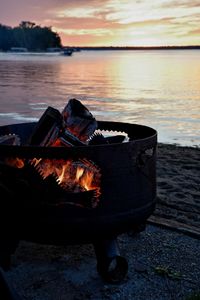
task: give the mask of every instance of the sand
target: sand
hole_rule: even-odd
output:
[[[165,224],[166,226],[176,228],[176,229],[191,235],[200,238],[200,162],[200,148],[182,147],[174,145],[169,145],[159,144],[158,147],[157,172],[157,204],[155,213],[151,220],[161,224]]]
[[[22,241],[12,257],[12,267],[6,274],[9,281],[24,300],[77,300],[87,299],[98,300],[102,299],[123,300],[133,299],[140,300],[190,300],[189,296],[200,291],[200,161],[200,149],[196,148],[159,144],[157,162],[157,203],[155,212],[148,220],[146,229],[139,234],[125,233],[118,237],[121,255],[127,259],[129,268],[126,278],[119,284],[107,284],[100,277],[96,269],[96,259],[92,245],[79,245],[60,247],[41,245]]]

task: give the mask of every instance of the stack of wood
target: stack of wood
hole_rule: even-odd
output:
[[[85,158],[76,160],[68,159],[43,159],[45,158],[27,160],[15,158],[6,158],[6,164],[15,168],[23,169],[20,174],[30,188],[37,199],[37,189],[42,197],[52,199],[60,198],[69,203],[80,206],[93,208],[97,206],[99,201],[101,182],[101,175],[100,168],[93,162]],[[50,106],[45,111],[37,123],[34,129],[25,144],[30,146],[53,147],[82,147],[92,145],[116,143],[124,142],[124,135],[116,135],[107,138],[97,131],[97,122],[90,111],[77,99],[70,99],[62,112]],[[0,144],[15,145],[20,145],[20,140],[15,134],[0,137]]]
[[[94,133],[97,128],[97,122],[89,110],[77,99],[71,99],[64,108],[61,113],[56,109],[49,106],[39,120],[27,142],[28,145],[37,145],[45,147],[64,147],[87,146],[89,142],[89,137]],[[94,162],[89,161],[86,159],[73,160],[53,159],[40,159],[38,160],[34,159],[33,163],[37,170],[45,180],[49,176],[54,175],[58,184],[65,190],[71,193],[78,193],[88,191],[96,191],[94,194],[96,198],[99,194],[100,186],[100,171]],[[97,206],[95,201],[93,201],[93,206]]]
[[[56,109],[49,106],[44,113],[38,122],[35,128],[28,141],[28,145],[53,146],[82,146],[87,145],[87,141],[97,128],[97,122],[91,113],[79,100],[75,99],[71,99],[65,107],[61,113]]]

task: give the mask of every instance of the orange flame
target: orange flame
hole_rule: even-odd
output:
[[[41,174],[43,178],[45,178],[50,175],[53,174],[58,178],[58,182],[65,188],[78,192],[83,191],[88,191],[97,189],[100,185],[100,173],[98,168],[91,162],[85,159],[77,161],[67,160],[68,161],[62,160],[50,159],[44,159],[40,160],[34,160],[34,164],[37,168]]]
[[[76,182],[79,182],[79,180],[83,174],[84,173],[84,169],[83,168],[78,166],[76,173]]]
[[[53,173],[57,177],[57,181],[63,188],[72,192],[78,192],[95,190],[96,199],[94,204],[94,208],[98,202],[98,198],[100,195],[100,176],[101,176],[99,168],[92,162],[85,159],[80,160],[76,161],[59,159],[60,160],[54,159],[37,159],[35,158],[31,160],[31,163],[41,175],[44,179]],[[9,158],[11,159],[7,159],[7,163],[12,166],[18,168],[24,168],[24,160],[17,158],[13,159]]]
[[[62,166],[62,170],[60,176],[58,176],[58,179],[59,183],[62,183],[64,178],[65,173],[67,166],[67,164],[66,164]],[[58,168],[57,167],[56,172],[58,175],[60,170]]]
[[[81,179],[81,184],[87,191],[95,189],[95,187],[93,187],[93,173],[90,171],[86,170],[85,174]]]

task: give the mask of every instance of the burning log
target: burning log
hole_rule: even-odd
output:
[[[100,191],[100,170],[93,162],[85,159],[74,161],[70,160],[44,159],[38,159],[34,158],[27,161],[23,159],[15,158],[6,158],[6,164],[22,170],[19,174],[19,179],[25,184],[22,190],[26,191],[27,184],[35,197],[43,204],[43,199],[48,199],[49,203],[56,204],[64,203],[73,204],[82,207],[92,208],[96,207],[99,201]],[[25,144],[31,146],[52,147],[63,147],[86,146],[88,143],[88,138],[95,130],[97,126],[97,122],[90,112],[76,99],[71,99],[61,114],[57,109],[49,106],[45,111],[37,123],[33,131]],[[2,137],[1,136],[0,143],[16,145],[18,141],[15,135]],[[27,197],[24,193],[23,198]],[[57,203],[52,199],[56,199]]]
[[[62,123],[62,117],[59,111],[49,106],[43,114],[37,123],[35,128],[28,140],[26,145],[29,145],[50,146],[52,142],[52,140],[54,141],[58,136],[61,129]]]
[[[62,114],[57,110],[49,106],[39,121],[29,141],[29,144],[58,147],[63,146],[71,147],[76,146],[85,146],[89,135],[93,133],[97,126],[97,122],[89,111],[77,99],[71,99],[64,109]],[[90,206],[93,207],[97,206],[100,187],[100,172],[94,163],[86,160],[71,161],[53,160],[44,159],[40,160],[33,160],[37,171],[41,174],[44,179],[50,178],[53,174],[57,179],[55,184],[59,184],[61,188],[67,192],[76,193],[76,194],[88,191],[96,191],[95,193],[91,193],[92,197]],[[77,204],[81,204],[79,200]]]
[[[62,110],[62,115],[64,120],[65,126],[68,130],[82,141],[87,141],[88,139],[94,132],[97,128],[97,122],[91,113],[79,100],[75,99],[71,99],[65,107],[63,111]]]
[[[49,184],[51,192],[50,192],[58,197],[60,193],[61,196],[66,195],[66,199],[65,203],[69,203],[80,206],[87,202],[87,207],[93,208],[97,206],[99,201],[100,191],[100,184],[101,174],[99,168],[92,162],[85,159],[76,161],[70,160],[43,159],[41,160],[35,161],[35,168],[41,176],[45,182]],[[85,192],[91,192],[84,196],[81,201],[81,196]],[[73,196],[74,193],[77,196]],[[90,194],[90,198],[88,197]]]
[[[63,118],[60,112],[56,109],[49,106],[44,113],[38,122],[35,128],[28,141],[27,142],[28,145],[34,145],[47,146],[45,147],[52,146],[81,146],[85,145],[84,143],[80,141],[77,137],[69,132],[64,126]]]
[[[89,137],[93,134],[97,127],[97,123],[94,117],[89,111],[79,100],[75,99],[71,99],[65,107],[61,114],[56,108],[49,106],[46,110],[38,122],[32,134],[27,142],[28,145],[53,146],[82,146],[87,145],[86,142]]]

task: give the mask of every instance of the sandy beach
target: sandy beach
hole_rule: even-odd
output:
[[[117,300],[127,300],[131,299],[142,300],[191,300],[190,296],[200,291],[200,180],[200,148],[182,147],[171,145],[159,144],[157,154],[157,205],[154,213],[148,220],[146,229],[136,236],[130,232],[122,234],[118,238],[121,254],[127,259],[129,267],[127,276],[123,282],[117,285],[105,283],[99,276],[96,269],[96,259],[92,245],[77,245],[61,247],[48,246],[21,241],[19,246],[12,258],[12,265],[10,270],[6,272],[8,279],[23,300],[81,300],[85,299],[100,300],[108,299]]]
[[[188,234],[200,238],[200,159],[200,148],[182,147],[172,145],[158,144],[157,173],[157,206],[154,215],[150,220],[157,222],[171,228],[171,227]]]

